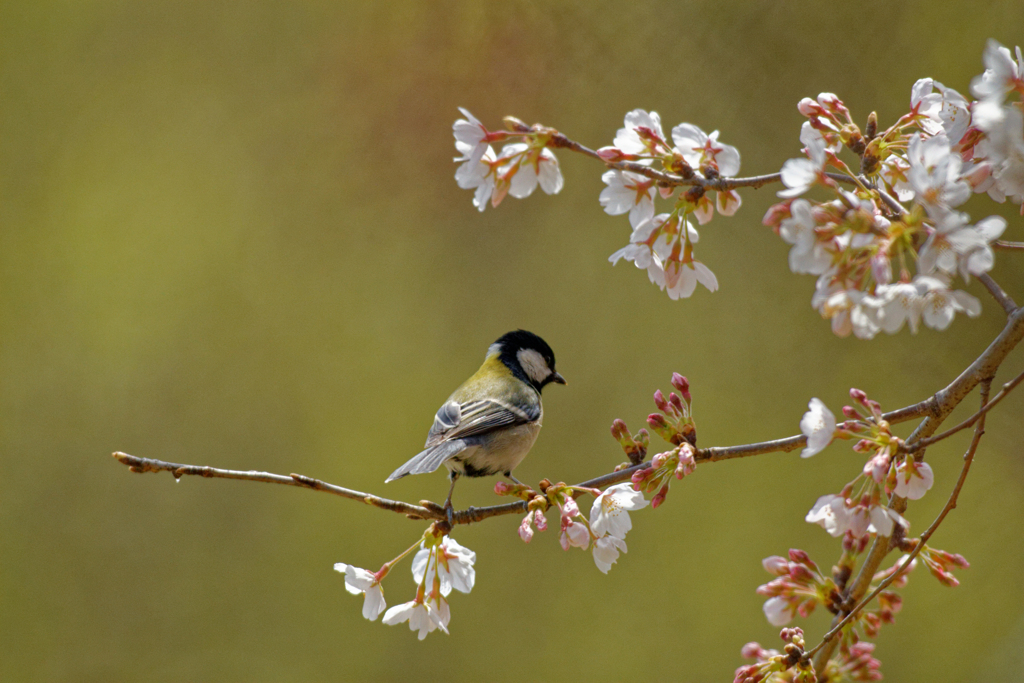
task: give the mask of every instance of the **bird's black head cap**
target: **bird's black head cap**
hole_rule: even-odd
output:
[[[533,386],[539,391],[547,384],[553,382],[565,384],[565,380],[556,370],[554,353],[550,346],[539,336],[531,332],[519,329],[505,334],[495,341],[491,348],[498,351],[500,360],[521,380]],[[531,359],[537,360],[538,356],[546,367],[538,367],[537,363],[531,364]]]

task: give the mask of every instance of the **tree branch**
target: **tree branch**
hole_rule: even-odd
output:
[[[1014,301],[986,272],[977,276],[978,280],[985,286],[993,297],[1003,308],[1007,315],[1011,314],[1018,308]]]
[[[868,604],[900,576],[904,573],[926,544],[950,511],[956,507],[958,498],[969,471],[984,431],[985,413],[979,411],[979,419],[972,442],[963,457],[965,461],[958,480],[945,505],[934,521],[918,540],[916,547],[902,563],[900,569],[894,572],[877,586],[868,596],[863,599],[823,636],[820,643],[802,656],[807,661],[820,651],[839,634],[844,627]],[[992,406],[997,401],[987,402],[991,379],[987,379],[982,381],[981,392],[981,403],[985,406]]]
[[[1024,242],[1015,242],[998,240],[992,243],[992,246],[997,249],[1008,250],[1024,250]]]
[[[911,442],[931,436],[959,403],[982,381],[993,377],[999,366],[1024,337],[1024,308],[1019,308],[1010,315],[1003,329],[980,356],[951,383],[932,396],[933,410],[914,431],[907,441]],[[893,546],[894,537],[875,538],[864,562],[854,581],[849,584],[845,592],[846,603],[859,602],[867,592],[873,577],[881,563]],[[825,665],[831,657],[836,644],[833,639],[818,651],[814,658],[814,670],[820,677]],[[893,495],[888,506],[900,514],[906,511],[906,499]],[[841,612],[832,621],[833,628],[845,615]],[[923,449],[915,457],[923,460]]]

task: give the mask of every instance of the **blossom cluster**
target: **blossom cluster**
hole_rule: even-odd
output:
[[[653,495],[651,502],[655,508],[663,503],[668,493],[672,477],[681,479],[696,469],[696,429],[692,414],[692,399],[687,378],[674,372],[670,382],[679,393],[671,392],[668,398],[658,389],[654,395],[654,402],[660,412],[650,414],[647,419],[648,425],[666,441],[673,445],[674,449],[653,455],[650,467],[636,471],[631,480],[635,489]]]
[[[837,494],[827,494],[819,498],[806,517],[806,521],[819,524],[834,537],[840,537],[849,532],[855,539],[870,534],[891,536],[895,525],[907,529],[910,525],[900,514],[888,506],[882,494],[891,494],[915,500],[924,496],[934,483],[933,471],[929,465],[901,452],[902,440],[891,433],[890,426],[882,414],[880,405],[859,389],[851,389],[850,394],[855,406],[844,406],[843,413],[847,420],[838,426],[834,414],[817,398],[811,400],[807,411],[801,421],[801,428],[809,442],[801,455],[805,457],[813,456],[828,446],[834,438],[857,439],[853,451],[870,456],[859,475]]]
[[[548,527],[543,511],[550,505],[559,509],[559,540],[563,550],[567,551],[572,547],[592,549],[595,566],[606,575],[621,553],[628,552],[624,537],[633,526],[628,512],[640,510],[650,504],[640,492],[634,490],[630,484],[624,483],[612,486],[603,491],[566,486],[562,484],[547,486],[543,496],[537,494],[529,501],[529,511],[520,524],[519,535],[524,542],[530,542],[534,536],[533,525],[541,532]],[[593,493],[596,497],[587,519],[580,510],[576,498],[582,492]],[[515,493],[514,488],[500,481],[495,488],[500,495]]]
[[[1024,94],[1019,47],[1016,62],[1008,50],[991,41],[984,54],[986,71],[971,84],[978,101],[970,102],[958,92],[930,78],[920,79],[911,89],[910,110],[887,129],[879,133],[874,113],[863,131],[855,124],[845,104],[831,92],[802,100],[797,108],[807,117],[800,136],[805,156],[785,162],[780,177],[786,189],[777,193],[785,201],[770,208],[763,221],[790,245],[789,269],[818,277],[812,304],[839,336],[873,337],[881,331],[893,334],[906,325],[915,333],[922,322],[933,329],[946,329],[958,312],[973,317],[980,314],[980,302],[952,284],[958,276],[964,281],[989,272],[995,263],[992,244],[1006,229],[1006,219],[993,215],[975,222],[958,208],[974,193],[987,192],[994,200],[1024,204],[1024,125],[1020,101],[1006,102],[1007,93]],[[833,199],[819,202],[802,196],[814,187],[823,188]],[[859,158],[859,166],[852,170],[839,156],[844,147]],[[851,190],[841,189],[830,169],[855,182]]]
[[[432,527],[418,543],[394,560],[387,563],[376,573],[344,563],[335,564],[334,569],[345,575],[346,589],[354,595],[364,594],[363,616],[372,622],[384,611],[383,623],[390,625],[408,622],[411,630],[418,632],[418,637],[421,641],[431,632],[438,629],[448,634],[450,610],[447,598],[453,589],[468,594],[475,584],[475,553],[459,544],[449,536],[437,534]],[[414,600],[386,609],[381,583],[393,566],[418,546],[419,550],[412,560],[412,573],[416,588]]]
[[[558,194],[565,183],[557,159],[547,146],[555,131],[541,126],[530,128],[510,117],[507,121],[514,131],[490,131],[466,109],[460,107],[460,112],[467,118],[457,120],[453,126],[456,148],[460,155],[453,160],[460,164],[455,177],[460,188],[474,190],[473,205],[483,212],[489,202],[495,208],[508,195],[518,198],[529,197],[539,185],[546,194]],[[512,139],[519,141],[506,143],[497,155],[491,146],[491,142],[504,142]]]
[[[713,203],[701,185],[695,185],[686,191],[644,175],[640,167],[636,171],[613,169],[601,176],[607,186],[598,199],[609,215],[628,214],[632,231],[627,245],[608,257],[613,264],[624,259],[647,271],[648,277],[674,300],[691,296],[698,282],[714,293],[718,288],[717,279],[713,272],[692,254],[700,236],[689,218],[703,225],[712,219],[716,207],[721,215],[732,216],[742,204],[739,194],[733,190],[717,192]],[[665,172],[688,179],[698,176],[706,180],[736,176],[740,167],[740,154],[736,148],[719,142],[717,129],[709,135],[693,124],[682,123],[672,129],[670,145],[662,129],[660,117],[657,113],[638,109],[628,113],[611,146],[598,149],[597,154],[608,163],[631,162],[641,167],[652,167],[656,161]],[[673,201],[669,212],[655,214],[655,197]]]
[[[803,655],[805,644],[803,631],[799,628],[783,628],[779,635],[785,643],[784,652],[763,648],[758,642],[750,642],[743,646],[741,654],[744,658],[755,660],[754,664],[742,666],[735,671],[734,683],[759,683],[770,680],[774,683],[813,683],[817,680],[809,662],[805,661]]]

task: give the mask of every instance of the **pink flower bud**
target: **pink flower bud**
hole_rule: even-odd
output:
[[[664,412],[669,412],[669,405],[660,389],[654,393],[654,401],[658,409]]]
[[[604,161],[613,163],[623,161],[626,155],[619,149],[611,146],[606,146],[596,150],[597,155]]]
[[[859,420],[862,416],[851,406],[843,406],[842,411],[844,416],[849,419],[855,420]]]
[[[791,205],[792,199],[788,201],[773,205],[768,210],[762,220],[762,224],[777,231],[782,221],[788,219],[792,216],[791,209]]]
[[[664,416],[658,413],[654,413],[649,415],[647,419],[648,425],[657,431],[657,430],[666,428],[668,426]]]
[[[861,390],[854,388],[850,388],[850,394],[851,398],[856,402],[866,407],[867,396],[865,392]]]
[[[788,555],[791,561],[802,564],[806,564],[810,563],[810,558],[806,552],[798,549],[790,549]]]
[[[686,377],[678,373],[673,373],[671,380],[671,384],[683,395],[684,400],[689,401],[689,383]]]
[[[629,433],[626,425],[621,419],[615,419],[611,426],[611,434],[616,440],[620,440],[625,435]]]
[[[652,457],[651,463],[653,469],[658,469],[664,466],[668,459],[668,453],[659,453]]]
[[[786,559],[779,556],[770,556],[762,560],[762,566],[767,572],[777,576],[783,576],[788,574],[788,567],[789,563]]]
[[[652,509],[656,509],[665,501],[665,496],[660,493],[656,495],[650,500]]]
[[[741,657],[748,659],[753,659],[759,657],[763,649],[759,643],[755,642],[750,642],[741,647]]]
[[[815,100],[805,97],[798,102],[798,110],[804,117],[811,117],[821,113],[821,107]]]
[[[679,415],[685,415],[686,411],[683,406],[683,403],[679,396],[675,392],[671,392],[669,398],[671,404]]]
[[[518,530],[519,535],[523,542],[528,543],[532,540],[534,533],[531,527],[531,521],[534,514],[532,511],[523,518]]]
[[[513,487],[505,482],[501,481],[495,482],[494,490],[495,494],[500,496],[507,495],[512,491]]]

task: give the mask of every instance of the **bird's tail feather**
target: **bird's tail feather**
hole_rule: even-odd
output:
[[[393,472],[386,480],[387,483],[411,474],[419,474],[432,472],[439,468],[443,463],[465,450],[467,446],[465,441],[458,439],[450,441],[446,441],[419,453]]]

